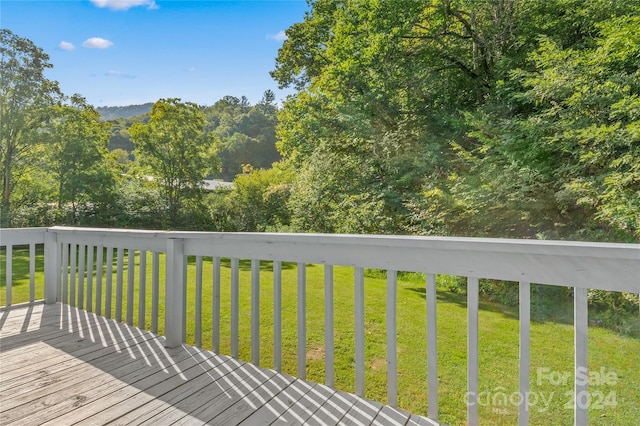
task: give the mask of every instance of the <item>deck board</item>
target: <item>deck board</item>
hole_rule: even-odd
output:
[[[133,425],[180,424],[241,425],[370,425],[432,424],[417,416],[320,385],[301,380],[225,356],[185,345],[172,349],[165,348],[163,337],[62,304],[48,305],[38,303],[0,310],[0,424],[96,424]]]

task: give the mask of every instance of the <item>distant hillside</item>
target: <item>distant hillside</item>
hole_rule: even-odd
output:
[[[144,103],[146,104],[138,105],[119,106],[113,107],[97,107],[96,109],[100,114],[103,120],[111,120],[121,118],[126,118],[143,115],[150,112],[152,107],[153,103]]]

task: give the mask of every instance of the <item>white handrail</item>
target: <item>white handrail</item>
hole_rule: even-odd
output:
[[[35,245],[44,244],[45,303],[60,301],[92,310],[94,305],[92,287],[95,272],[95,312],[101,313],[103,283],[105,295],[105,315],[110,318],[112,294],[116,294],[116,320],[123,320],[123,302],[126,298],[125,321],[133,324],[134,306],[137,302],[139,326],[145,327],[145,287],[147,251],[152,255],[152,273],[151,330],[158,331],[159,305],[164,305],[166,343],[171,347],[183,344],[186,333],[186,256],[196,256],[196,320],[202,320],[202,257],[212,258],[213,274],[212,293],[212,344],[215,351],[220,351],[220,258],[231,260],[230,356],[239,356],[239,259],[251,259],[251,361],[260,364],[260,260],[274,261],[274,368],[280,372],[282,365],[282,260],[297,263],[297,375],[306,378],[307,347],[306,310],[306,264],[325,264],[325,382],[334,387],[333,318],[333,265],[354,266],[354,314],[356,394],[365,395],[365,364],[364,267],[387,270],[387,325],[388,403],[397,405],[396,301],[397,271],[426,272],[426,307],[428,360],[428,416],[435,422],[438,418],[438,397],[435,275],[440,274],[463,276],[468,278],[468,422],[478,423],[478,282],[482,278],[520,282],[520,392],[525,395],[529,389],[530,343],[530,283],[575,287],[575,372],[583,372],[587,365],[587,288],[640,293],[640,244],[626,244],[470,238],[353,235],[181,232],[54,227],[0,230],[0,246],[6,246],[6,305],[12,304],[12,250],[14,246],[29,245],[30,260],[31,300],[35,297]],[[575,423],[587,422],[587,408],[575,404]],[[519,424],[528,424],[528,407],[524,403],[519,409]],[[165,253],[166,277],[159,277],[160,253]],[[575,396],[587,390],[576,374]],[[139,274],[139,298],[134,300],[135,272]],[[195,341],[201,345],[201,324],[196,324]],[[140,257],[140,270],[135,270],[136,251]],[[123,288],[125,268],[127,272],[126,293]],[[164,282],[165,294],[160,294],[160,282]],[[111,281],[115,271],[116,283]]]

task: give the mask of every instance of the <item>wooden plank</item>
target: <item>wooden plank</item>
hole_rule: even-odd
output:
[[[292,381],[286,385],[275,395],[268,401],[263,404],[247,418],[243,420],[240,424],[244,426],[258,426],[268,424],[277,424],[285,422],[282,416],[291,411],[298,401],[308,390],[301,390],[299,383],[306,383],[300,380],[296,381],[292,376],[288,378]],[[297,415],[297,418],[288,420],[290,423],[299,424],[303,424],[303,419]],[[312,387],[308,385],[309,389]]]
[[[376,416],[371,424],[373,426],[403,426],[408,422],[411,415],[410,413],[388,406],[383,406]]]
[[[271,378],[278,378],[272,370],[260,369],[250,364],[246,364],[236,360],[230,361],[239,365],[231,372],[224,381],[230,386],[224,392],[216,397],[211,399],[204,405],[179,421],[174,424],[179,425],[188,425],[193,424],[194,420],[210,424],[227,424],[232,422],[233,418],[233,412],[223,414],[228,408],[235,405],[261,385],[269,382]],[[240,411],[246,413],[246,408],[242,405],[238,405],[234,408]],[[249,416],[248,413],[239,420],[236,419],[236,423]],[[284,378],[279,380],[281,386],[282,386]],[[255,405],[254,401],[247,401],[249,402]]]
[[[339,424],[346,426],[366,425],[371,424],[381,410],[383,405],[381,403],[363,399],[362,397],[355,400],[354,404],[341,420]]]
[[[92,415],[83,419],[83,423],[106,423],[118,420],[119,424],[126,424],[122,418],[123,414],[127,414],[127,418],[143,416],[150,413],[152,417],[157,412],[158,408],[176,404],[192,394],[197,392],[217,378],[221,378],[233,369],[221,369],[226,360],[208,353],[206,358],[196,359],[190,358],[186,368],[181,368],[181,373],[167,377],[135,392],[127,390],[127,398],[123,398],[119,395],[111,397],[109,401],[95,408]]]
[[[325,386],[317,386],[312,392],[317,400],[321,401],[324,396],[325,398],[321,406],[310,418],[306,420],[305,424],[313,426],[340,424],[341,420],[354,404],[355,400],[355,396],[341,391],[336,391]]]
[[[365,340],[365,333],[364,326],[365,322],[364,313],[364,268],[354,267],[355,283],[355,357],[356,395],[364,398],[365,390],[365,356],[364,352]]]
[[[436,274],[426,274],[426,281],[427,322],[427,347],[428,369],[428,416],[436,422],[438,418],[438,372],[437,349],[437,306],[436,283]]]
[[[313,412],[306,404],[302,404],[301,401],[306,393],[312,389],[313,385],[301,380],[295,380],[291,377],[291,383],[284,387],[270,400],[265,403],[255,411],[240,424],[244,426],[258,426],[266,424],[276,425],[279,424],[304,424],[304,419],[309,417]]]
[[[30,422],[50,424],[71,424],[93,418],[89,423],[95,423],[99,415],[117,404],[127,400],[142,392],[146,392],[151,388],[157,391],[164,389],[168,386],[167,382],[175,383],[175,381],[181,382],[187,379],[186,374],[192,375],[203,360],[195,360],[190,352],[182,348],[167,349],[167,353],[174,354],[167,361],[175,358],[178,362],[172,363],[169,368],[162,369],[157,366],[142,368],[132,368],[120,370],[116,378],[112,374],[105,374],[113,380],[107,380],[101,386],[91,388],[79,394],[83,397],[82,401],[69,401],[69,392],[60,393],[52,396],[56,402],[55,407],[49,407],[46,413],[37,413],[24,419]],[[159,342],[155,342],[154,348],[160,348]],[[79,393],[75,391],[72,396]]]
[[[137,408],[114,420],[111,424],[127,426],[131,424],[140,424],[146,422],[152,424],[173,424],[195,410],[200,408],[210,400],[216,397],[226,390],[230,385],[222,379],[241,365],[239,363],[230,361],[232,358],[221,358],[217,367],[206,370],[194,380],[184,383],[158,398],[154,398],[149,402]],[[205,365],[206,368],[212,365]]]
[[[230,378],[235,376],[238,384],[218,398],[211,401],[209,407],[217,407],[210,418],[205,412],[195,417],[208,424],[229,426],[238,424],[248,417],[261,406],[268,401],[291,382],[287,376],[277,375],[271,370],[263,370],[249,364],[245,364],[231,374]]]

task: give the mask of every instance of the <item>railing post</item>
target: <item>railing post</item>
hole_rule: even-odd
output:
[[[45,304],[55,304],[59,299],[58,291],[60,287],[60,269],[59,251],[56,232],[48,228],[45,232],[44,257],[45,293]]]
[[[165,346],[169,348],[177,347],[183,343],[184,311],[185,302],[184,285],[184,274],[185,270],[184,259],[184,241],[181,239],[175,239],[171,238],[167,240],[166,261],[166,292],[165,315],[165,329],[166,341]]]

